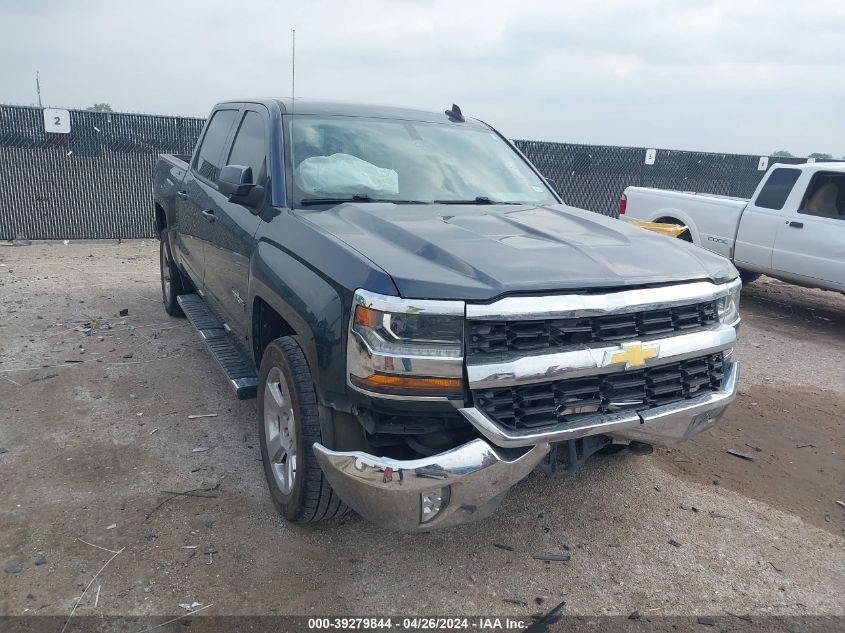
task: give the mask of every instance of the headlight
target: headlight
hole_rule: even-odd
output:
[[[463,395],[462,365],[463,361],[463,332],[464,302],[445,301],[409,300],[358,290],[355,294],[350,322],[347,354],[348,380],[352,387],[375,395],[398,396],[409,398],[451,397],[458,398]]]
[[[717,300],[717,309],[720,322],[724,324],[729,324],[733,323],[739,319],[740,290],[741,286],[738,284],[735,290],[729,294]]]

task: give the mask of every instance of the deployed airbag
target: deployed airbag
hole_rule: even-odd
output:
[[[315,156],[303,160],[295,170],[295,179],[302,190],[323,196],[350,196],[355,194],[376,195],[382,196],[399,193],[397,171],[379,167],[352,155],[337,153],[330,156]]]

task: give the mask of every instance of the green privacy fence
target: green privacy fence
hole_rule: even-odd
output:
[[[152,172],[159,153],[190,153],[202,128],[204,119],[169,116],[98,112],[82,110],[58,111],[0,104],[0,239],[43,239],[144,238],[153,236]],[[774,161],[800,163],[806,159],[664,150],[517,140],[516,145],[555,184],[567,204],[607,215],[615,215],[620,195],[628,185],[636,185],[749,197],[765,172],[765,163]]]

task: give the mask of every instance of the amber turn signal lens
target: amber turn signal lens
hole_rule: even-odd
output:
[[[350,374],[350,380],[356,385],[367,390],[385,393],[394,393],[406,395],[410,394],[445,395],[460,395],[462,391],[462,380],[453,378],[431,378],[407,377],[378,374],[373,374],[364,378]]]
[[[356,305],[354,324],[369,328],[374,328],[376,325],[378,312],[362,305]]]

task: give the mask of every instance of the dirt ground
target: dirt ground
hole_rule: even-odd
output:
[[[67,617],[93,576],[111,559],[82,598],[74,616],[186,614],[179,604],[199,602],[214,614],[534,614],[565,600],[564,613],[582,615],[645,613],[657,615],[845,615],[845,506],[843,423],[845,408],[845,297],[761,279],[743,290],[741,343],[736,353],[744,366],[740,396],[719,427],[677,448],[645,457],[598,456],[573,478],[553,481],[536,472],[512,490],[498,515],[485,522],[417,536],[389,533],[353,515],[325,525],[297,528],[278,519],[267,492],[260,463],[254,401],[238,402],[186,321],[167,317],[159,301],[158,243],[47,243],[0,249],[0,568],[0,615],[43,614]],[[570,553],[569,563],[545,563],[532,555]],[[728,448],[749,453],[753,461],[729,455]]]

